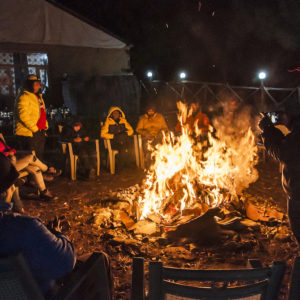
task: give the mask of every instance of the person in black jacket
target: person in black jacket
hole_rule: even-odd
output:
[[[96,154],[94,144],[90,142],[90,138],[84,128],[82,122],[76,121],[70,126],[64,126],[61,136],[64,141],[72,142],[73,146],[73,151],[75,155],[78,155],[79,159],[80,169],[83,176],[87,178],[94,179],[96,175],[95,166],[96,158]]]
[[[282,181],[283,188],[288,198],[288,214],[291,228],[300,246],[300,165],[300,113],[293,111],[289,112],[278,112],[278,120],[276,124],[281,124],[286,126],[291,132],[286,136],[278,129],[274,125],[268,116],[263,117],[258,125],[262,130],[262,136],[266,150],[272,156],[283,164]]]

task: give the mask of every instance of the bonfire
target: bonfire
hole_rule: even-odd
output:
[[[146,178],[142,188],[141,195],[138,200],[139,218],[144,219],[151,215],[159,215],[166,223],[170,222],[176,212],[182,214],[187,210],[196,208],[205,212],[207,208],[221,207],[234,200],[238,201],[238,197],[244,189],[257,180],[258,173],[255,167],[257,163],[257,148],[254,134],[245,117],[241,116],[237,126],[226,124],[226,118],[219,117],[213,120],[214,128],[210,125],[209,132],[202,132],[195,123],[194,134],[190,135],[190,128],[185,124],[186,119],[193,113],[192,109],[188,110],[186,103],[178,102],[178,119],[181,124],[181,134],[177,136],[172,132],[164,133],[161,143],[155,146],[147,145],[152,153],[153,163],[147,172]]]

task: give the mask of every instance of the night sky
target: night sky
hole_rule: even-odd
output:
[[[234,84],[258,85],[257,73],[261,68],[270,73],[265,85],[274,86],[296,86],[300,84],[300,72],[287,72],[292,69],[300,66],[300,1],[295,0],[147,0],[56,0],[62,4],[117,35],[128,43],[134,45],[131,51],[131,64],[133,72],[141,79],[149,68],[155,72],[155,79],[170,80],[175,79],[179,70],[187,70],[189,79],[194,80],[222,82],[228,82]]]

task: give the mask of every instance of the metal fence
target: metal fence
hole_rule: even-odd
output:
[[[155,81],[141,82],[142,89],[144,93],[144,98],[149,98],[154,97],[158,99],[160,106],[164,108],[165,112],[169,112],[176,108],[176,103],[178,100],[189,101],[197,101],[201,102],[202,106],[208,108],[219,103],[220,103],[229,97],[234,97],[244,103],[256,107],[258,111],[276,110],[287,104],[292,102],[295,104],[300,105],[300,87],[290,88],[265,87],[263,83],[259,86],[237,86],[226,83],[203,82],[193,81],[183,81],[171,82]]]

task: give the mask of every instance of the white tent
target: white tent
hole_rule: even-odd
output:
[[[121,49],[126,47],[126,44],[114,37],[97,28],[92,26],[67,12],[44,0],[0,0],[0,43],[23,43],[68,46],[79,47],[102,48],[111,49]]]

